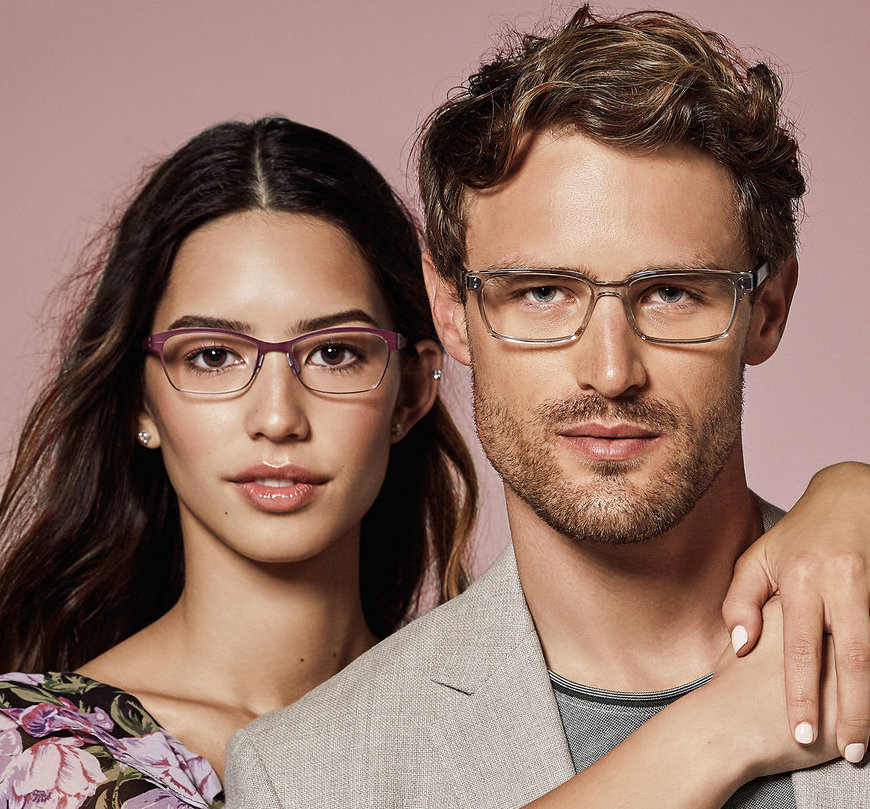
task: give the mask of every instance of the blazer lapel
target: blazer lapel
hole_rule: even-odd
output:
[[[537,634],[521,588],[511,545],[478,584],[462,616],[462,625],[445,625],[443,629],[456,644],[434,668],[430,676],[442,706],[441,721],[432,728],[433,755],[444,762],[443,783],[452,785],[456,806],[500,807],[522,806],[572,777],[574,770]]]

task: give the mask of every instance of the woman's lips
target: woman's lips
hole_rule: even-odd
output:
[[[622,461],[632,460],[650,450],[662,435],[635,425],[621,424],[611,425],[587,424],[573,427],[560,432],[560,437],[569,442],[571,446],[593,460]]]
[[[305,507],[316,495],[319,485],[304,483],[293,483],[277,486],[272,482],[250,481],[236,484],[239,490],[248,501],[258,509],[274,513],[288,513]]]
[[[256,508],[272,513],[289,513],[303,508],[315,498],[322,485],[328,482],[328,478],[317,475],[299,467],[289,466],[274,467],[269,465],[262,464],[247,470],[236,477],[232,481],[244,498]]]

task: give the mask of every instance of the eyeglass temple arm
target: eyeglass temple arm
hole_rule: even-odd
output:
[[[739,282],[739,286],[744,292],[758,289],[770,275],[769,263],[766,261],[748,273],[748,277],[741,278]]]

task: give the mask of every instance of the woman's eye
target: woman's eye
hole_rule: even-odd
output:
[[[193,363],[196,366],[203,369],[222,369],[238,363],[240,359],[238,355],[228,349],[220,347],[209,347],[200,349],[188,355],[188,361]]]
[[[314,350],[308,357],[308,362],[316,365],[336,367],[349,364],[358,358],[358,354],[347,346],[336,344],[328,344],[320,347]]]

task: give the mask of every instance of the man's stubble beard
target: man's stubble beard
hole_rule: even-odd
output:
[[[579,541],[622,544],[646,541],[664,533],[684,519],[704,495],[725,466],[739,438],[742,413],[744,372],[742,367],[735,385],[719,399],[696,425],[687,412],[662,399],[641,395],[607,398],[596,393],[579,395],[569,400],[546,401],[528,411],[523,420],[486,391],[472,372],[476,429],[487,456],[506,485],[555,531]],[[624,421],[666,435],[670,455],[664,467],[639,486],[630,480],[630,473],[648,463],[645,457],[629,461],[590,461],[577,455],[577,470],[588,482],[571,482],[571,469],[563,469],[555,457],[554,446],[559,427],[599,421]]]

